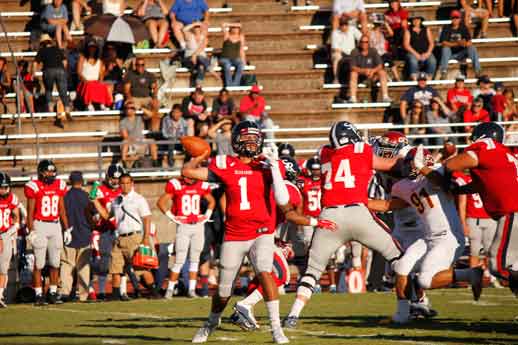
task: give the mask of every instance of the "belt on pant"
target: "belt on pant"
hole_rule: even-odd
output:
[[[59,220],[45,220],[35,219],[35,221],[49,223],[53,223],[55,224],[59,222]]]
[[[122,234],[119,234],[119,237],[126,237],[131,236],[135,234],[139,234],[142,232],[140,231],[135,231],[133,232],[126,233]]]
[[[342,208],[346,208],[359,206],[362,204],[358,203],[354,203],[354,204],[343,205],[339,205],[324,207],[330,209]]]

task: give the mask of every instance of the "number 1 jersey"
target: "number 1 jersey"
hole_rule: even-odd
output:
[[[56,178],[52,184],[48,185],[39,180],[35,180],[27,182],[24,188],[24,192],[27,199],[35,199],[34,219],[42,221],[55,221],[59,220],[59,199],[65,195],[66,191],[66,182]]]

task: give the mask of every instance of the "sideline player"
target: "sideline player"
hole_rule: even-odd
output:
[[[498,223],[495,235],[489,249],[489,263],[491,273],[498,277],[509,280],[509,286],[513,293],[518,296],[518,197],[518,162],[508,148],[502,144],[504,137],[504,128],[494,122],[479,123],[473,130],[471,137],[472,144],[461,153],[446,161],[444,165],[448,171],[460,171],[469,170],[473,181],[469,184],[459,188],[458,193],[472,193],[477,192],[481,197],[486,211]]]
[[[35,258],[35,266],[33,272],[33,284],[36,296],[35,305],[40,306],[48,304],[42,292],[42,282],[41,271],[44,267],[48,259],[50,278],[48,300],[50,304],[62,303],[57,294],[57,286],[59,282],[60,255],[64,240],[67,245],[71,240],[71,229],[69,225],[63,198],[66,192],[66,182],[56,178],[57,170],[53,162],[49,160],[41,160],[37,166],[38,179],[27,182],[24,188],[24,192],[27,199],[27,228],[29,232],[27,239],[32,245]],[[66,230],[62,232],[60,220]]]
[[[387,231],[374,218],[366,206],[367,202],[367,188],[374,169],[387,171],[395,167],[396,161],[375,156],[370,145],[363,141],[355,126],[346,121],[341,121],[334,124],[329,133],[330,145],[324,146],[320,153],[323,177],[322,202],[323,209],[319,218],[334,221],[337,225],[337,231],[325,231],[321,228],[317,228],[314,234],[309,251],[307,270],[300,280],[297,290],[297,296],[289,314],[284,321],[284,326],[290,328],[296,327],[300,313],[311,297],[322,273],[325,269],[333,253],[346,242],[355,240],[370,248],[379,251],[391,264],[401,256],[401,251]]]
[[[279,304],[277,287],[271,275],[273,260],[275,221],[275,202],[272,191],[270,167],[257,157],[261,154],[263,145],[263,135],[255,122],[249,121],[242,121],[232,130],[231,143],[237,157],[219,155],[210,161],[208,168],[198,166],[208,155],[197,156],[183,166],[182,176],[205,181],[222,183],[225,187],[226,205],[225,236],[221,251],[219,284],[217,293],[213,296],[211,310],[207,321],[196,333],[192,340],[193,343],[204,343],[219,325],[221,321],[221,315],[231,297],[233,283],[245,255],[249,256],[264,292],[264,297],[271,324],[274,343],[289,343],[288,338],[284,335],[279,318]]]
[[[189,254],[189,276],[188,297],[192,298],[197,297],[195,293],[200,254],[204,246],[205,224],[211,217],[216,202],[212,195],[209,183],[183,177],[179,179],[174,178],[168,181],[164,192],[157,202],[158,208],[173,222],[177,224],[175,241],[176,259],[170,273],[168,286],[165,295],[165,299],[171,299],[173,295],[181,270],[185,263],[188,252]],[[208,204],[205,214],[201,214],[201,204],[200,202],[202,198],[206,199]],[[171,207],[168,209],[168,200],[172,201]]]
[[[9,175],[3,172],[0,172],[0,308],[6,308],[7,306],[4,301],[4,290],[7,286],[8,272],[13,253],[13,249],[15,249],[17,233],[20,226],[19,202],[17,196],[11,192],[11,181]]]

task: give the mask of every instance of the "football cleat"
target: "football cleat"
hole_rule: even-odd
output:
[[[173,299],[174,291],[174,289],[167,289],[165,294],[164,297],[165,299],[169,300]]]
[[[284,328],[291,329],[295,329],[297,326],[298,321],[298,317],[294,316],[288,316],[282,321],[282,325]]]
[[[409,322],[410,320],[410,316],[411,315],[398,312],[397,312],[392,316],[392,320],[394,323],[401,324],[405,324]]]
[[[417,302],[413,303],[410,303],[410,315],[414,318],[420,318],[418,317],[427,318],[432,318],[438,315],[437,311],[431,308],[428,298],[425,296]]]
[[[513,294],[517,297],[518,297],[518,271],[510,270],[509,271],[509,287]]]
[[[7,308],[7,305],[3,299],[4,298],[0,298],[0,309],[5,308]]]
[[[252,309],[243,305],[237,303],[234,307],[234,312],[231,317],[232,322],[237,325],[241,328],[246,331],[253,331],[259,328],[259,326],[253,314]]]
[[[281,327],[277,327],[273,329],[272,330],[272,334],[273,342],[277,344],[286,344],[290,342],[288,338],[285,335]]]
[[[63,301],[61,300],[61,296],[54,292],[55,293],[49,293],[48,296],[48,303],[51,304],[63,304]]]
[[[472,272],[471,287],[473,293],[473,297],[475,301],[479,301],[482,292],[483,276],[484,271],[482,267],[474,267],[476,268],[472,268]]]
[[[210,335],[213,333],[220,324],[220,320],[218,320],[218,322],[214,324],[209,321],[206,321],[202,327],[198,329],[192,340],[192,343],[205,343]]]
[[[187,294],[188,299],[189,298],[193,298],[191,299],[197,298],[199,297],[194,290],[189,290]]]
[[[34,306],[43,306],[48,305],[48,304],[45,297],[44,298],[43,294],[38,294],[40,295],[36,295],[35,300]]]
[[[126,302],[131,300],[129,296],[126,294],[121,294],[120,297],[120,301],[122,301]]]
[[[330,285],[329,290],[330,293],[337,293],[337,289],[336,285]]]

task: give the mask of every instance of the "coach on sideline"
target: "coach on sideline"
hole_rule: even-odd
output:
[[[120,289],[121,275],[124,274],[124,269],[126,265],[131,265],[133,256],[135,252],[141,244],[146,246],[150,246],[150,236],[151,212],[148,203],[144,197],[134,191],[133,177],[126,173],[121,175],[119,181],[122,193],[113,202],[109,212],[96,200],[93,201],[96,208],[102,218],[107,219],[114,217],[117,225],[116,232],[118,236],[113,245],[110,272],[112,275],[112,300],[130,300],[126,295],[121,295]],[[138,276],[142,276],[146,285],[153,286],[153,276],[149,271],[134,271]]]

